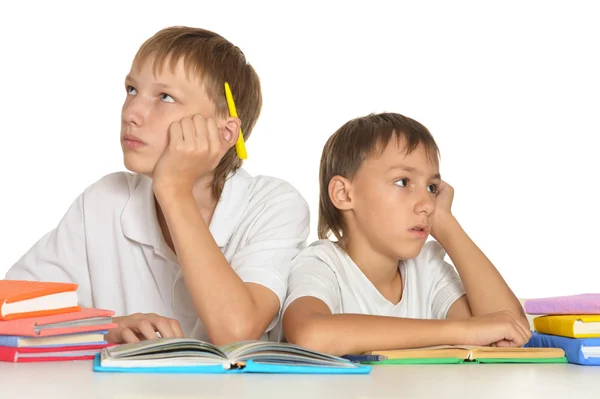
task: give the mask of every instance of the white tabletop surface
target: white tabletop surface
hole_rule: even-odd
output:
[[[235,398],[244,397],[273,398],[423,398],[545,398],[600,398],[600,367],[587,367],[568,364],[511,364],[415,365],[376,366],[370,375],[276,375],[262,374],[244,375],[120,374],[92,372],[91,361],[17,364],[0,362],[0,398],[36,398],[41,399],[64,398],[94,398],[137,399],[174,398],[178,399],[197,398]]]

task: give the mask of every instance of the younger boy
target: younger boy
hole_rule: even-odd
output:
[[[172,27],[160,31],[143,44],[134,58],[131,70],[125,80],[126,98],[122,109],[120,138],[126,168],[135,173],[117,173],[106,176],[90,186],[76,199],[57,227],[38,241],[6,274],[9,279],[77,282],[81,306],[114,309],[119,327],[109,333],[107,339],[113,342],[133,342],[157,337],[190,336],[220,345],[241,340],[258,339],[276,323],[286,290],[291,259],[296,255],[308,236],[309,213],[306,201],[289,183],[269,177],[253,177],[243,170],[234,146],[242,128],[245,140],[249,137],[260,113],[262,101],[259,78],[238,48],[218,34],[203,29]],[[240,118],[229,117],[224,87],[225,81],[230,85]]]
[[[323,150],[320,169],[319,240],[301,252],[292,264],[287,298],[284,307],[283,327],[286,341],[337,355],[354,354],[375,350],[410,348],[449,344],[521,346],[530,338],[529,327],[519,302],[493,265],[464,232],[451,212],[454,189],[440,178],[437,145],[427,129],[418,122],[398,114],[384,113],[351,120],[330,137]],[[443,260],[446,251],[459,272]],[[331,232],[337,239],[336,243],[327,239]],[[430,234],[437,240],[425,243]]]

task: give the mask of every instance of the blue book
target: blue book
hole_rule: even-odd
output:
[[[61,335],[43,336],[36,337],[0,335],[0,347],[25,348],[46,348],[91,345],[102,345],[107,343],[104,338],[104,335],[108,333],[108,331],[95,331],[91,332],[87,332]]]
[[[358,364],[346,359],[314,351],[287,343],[277,343],[265,341],[247,341],[219,347],[203,341],[183,338],[159,338],[159,339],[115,346],[103,349],[95,358],[93,368],[97,372],[152,373],[276,373],[299,374],[369,374],[372,367]]]
[[[555,335],[543,334],[533,331],[533,335],[525,347],[559,348],[563,349],[569,363],[584,365],[600,365],[600,338],[573,338]]]

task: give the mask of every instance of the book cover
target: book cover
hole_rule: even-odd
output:
[[[370,366],[359,365],[348,360],[285,343],[276,343],[264,341],[247,341],[219,347],[203,341],[183,338],[160,338],[155,340],[119,345],[102,350],[96,357],[93,370],[100,372],[161,373],[279,373],[302,374],[368,374],[371,370]]]
[[[577,338],[589,338],[600,337],[600,315],[549,315],[535,317],[533,321],[535,331],[546,334]]]
[[[559,348],[535,348],[472,346],[460,346],[445,345],[439,346],[410,349],[373,351],[364,355],[369,356],[379,356],[379,361],[365,361],[364,364],[454,364],[477,363],[567,363],[564,351]]]
[[[64,313],[55,315],[23,318],[5,321],[0,321],[0,335],[30,337],[61,335],[102,330],[109,330],[118,326],[112,322],[113,311],[102,309],[88,308],[84,308],[76,312]]]
[[[0,320],[8,320],[56,314],[75,311],[79,310],[76,284],[55,282],[46,282],[19,280],[0,280]]]
[[[535,348],[559,348],[563,350],[569,363],[590,366],[600,366],[600,338],[573,338],[553,335],[543,334],[538,332],[534,332],[531,339],[524,347]]]
[[[524,300],[524,308],[527,313],[533,315],[558,315],[562,314],[566,315],[571,314],[593,314],[600,315],[600,293],[589,293],[585,294],[552,297]]]
[[[28,362],[43,362],[60,361],[83,360],[93,360],[95,356],[104,348],[106,348],[107,344],[100,344],[96,345],[84,345],[63,347],[45,348],[22,348],[6,347],[0,346],[0,361],[9,362],[17,362],[21,363]]]

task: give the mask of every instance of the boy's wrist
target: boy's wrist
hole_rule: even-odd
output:
[[[163,210],[173,204],[177,204],[190,198],[193,200],[193,191],[174,186],[167,186],[153,185],[153,191],[158,202]]]
[[[450,345],[462,345],[467,344],[468,339],[467,338],[467,326],[465,320],[446,320],[441,330],[443,338],[443,341]]]
[[[435,215],[435,219],[432,227],[431,234],[438,242],[443,245],[443,241],[450,235],[456,232],[460,227],[459,223],[454,216],[450,213],[442,213]]]

